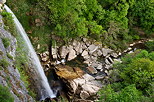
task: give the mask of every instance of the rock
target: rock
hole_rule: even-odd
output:
[[[89,93],[85,91],[81,91],[80,95],[81,99],[87,99],[89,97]]]
[[[58,76],[67,80],[70,80],[75,79],[81,77],[84,73],[80,68],[76,67],[72,67],[65,65],[59,65],[57,66],[56,67],[56,73]]]
[[[94,67],[90,66],[86,68],[88,69],[88,71],[92,74],[96,74],[97,72],[97,71]]]
[[[97,68],[95,69],[100,70],[104,67],[101,65],[101,64],[100,65],[99,64]]]
[[[65,59],[67,54],[69,53],[69,49],[65,46],[62,46],[60,49],[60,54],[61,58]]]
[[[97,52],[98,56],[101,56],[103,54],[101,50],[98,50]]]
[[[28,34],[32,34],[32,30],[28,30],[27,33]]]
[[[111,57],[108,57],[109,62],[112,63],[113,63],[113,61]]]
[[[53,59],[57,59],[57,48],[56,47],[52,47],[51,50],[52,57]]]
[[[109,75],[109,73],[106,69],[104,72],[108,75]]]
[[[92,76],[88,74],[84,74],[82,77],[87,81],[91,81],[96,79]]]
[[[85,84],[83,86],[82,84],[82,89],[87,92],[91,95],[93,95],[97,93],[100,89],[101,88],[95,85]],[[91,83],[92,83],[92,82],[91,81]]]
[[[91,56],[92,61],[97,61],[97,57],[95,56]]]
[[[84,50],[81,55],[82,57],[83,55],[83,57],[88,55],[88,51]]]
[[[37,49],[40,49],[40,44],[38,44],[37,47]]]
[[[77,57],[76,52],[75,50],[71,49],[70,50],[68,55],[68,59],[67,60],[69,61]]]
[[[49,57],[49,52],[47,51],[45,52],[41,54],[40,53],[41,59],[41,60],[45,62],[48,61]]]
[[[0,0],[0,4],[2,4],[6,3],[6,0]]]
[[[105,59],[105,63],[109,65],[111,64],[108,59]]]
[[[101,80],[105,78],[105,76],[96,76],[95,79],[97,80]]]
[[[117,62],[122,63],[121,59],[114,59],[114,62]]]
[[[106,56],[114,50],[103,48],[102,47],[103,56],[105,57]]]
[[[86,44],[87,38],[83,38],[83,42],[85,42]]]
[[[87,49],[87,45],[86,47],[85,43],[82,43],[82,48],[83,50]]]
[[[91,52],[91,54],[97,50],[98,48],[98,46],[97,46],[93,44],[88,47],[89,51],[90,54]]]
[[[111,56],[115,58],[119,57],[118,56],[118,54],[116,53],[112,53]]]
[[[111,65],[105,65],[105,69],[109,70],[111,67]]]
[[[75,39],[73,43],[74,49],[76,51],[77,55],[81,53],[82,51],[82,47],[81,43],[76,41]]]

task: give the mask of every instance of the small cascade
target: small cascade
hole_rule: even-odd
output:
[[[4,5],[5,10],[10,13],[11,13],[15,24],[18,31],[21,35],[26,44],[29,51],[29,54],[32,60],[31,60],[36,72],[38,77],[39,77],[39,79],[41,86],[41,91],[40,89],[41,96],[40,100],[45,100],[47,98],[55,98],[56,96],[53,92],[49,85],[47,78],[48,77],[46,77],[40,62],[38,57],[28,37],[24,29],[14,14],[7,5]]]

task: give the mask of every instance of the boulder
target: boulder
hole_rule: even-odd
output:
[[[53,59],[57,59],[57,48],[55,47],[56,48],[52,47],[51,50],[51,52]]]
[[[60,54],[61,58],[64,58],[65,59],[67,54],[69,53],[68,47],[66,46],[62,46],[60,49]]]
[[[91,52],[91,54],[97,50],[98,48],[98,46],[97,46],[93,44],[88,47],[89,51],[90,54]]]
[[[103,56],[105,57],[106,56],[113,51],[113,50],[105,48],[102,48]]]
[[[92,74],[96,74],[97,72],[97,71],[94,67],[90,66],[86,68],[88,69],[87,70]]]
[[[103,67],[100,63],[96,68],[98,70],[104,69],[103,68]]]
[[[116,53],[112,53],[111,56],[115,58],[119,57],[118,56],[118,54]]]
[[[75,40],[74,40],[73,44],[74,50],[75,50],[77,55],[81,53],[82,51],[82,47],[81,43]]]
[[[81,56],[85,57],[84,56],[88,55],[88,51],[86,50],[84,50],[81,55]]]
[[[103,54],[101,50],[98,50],[97,53],[98,56],[101,56]]]
[[[76,52],[74,49],[70,49],[69,52],[67,61],[68,60],[69,61],[77,57]]]
[[[81,91],[80,95],[81,99],[87,99],[89,97],[89,93],[85,91]]]

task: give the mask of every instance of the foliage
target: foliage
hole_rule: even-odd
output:
[[[50,45],[52,41],[51,42],[51,38],[57,41],[57,42],[63,40],[67,42],[74,38],[86,37],[98,40],[109,47],[116,50],[119,49],[124,49],[127,47],[127,43],[133,40],[139,40],[142,36],[138,30],[134,30],[135,27],[139,28],[144,31],[145,34],[151,33],[154,31],[152,27],[153,27],[154,18],[153,13],[154,4],[152,0],[102,0],[57,0],[33,0],[35,1],[27,0],[8,0],[7,3],[12,9],[15,13],[23,25],[27,32],[31,31],[33,33],[30,35],[33,39],[38,37],[39,41],[33,41],[35,46],[41,44],[41,49],[47,49],[46,44]],[[41,26],[36,26],[35,22],[36,18],[41,20]],[[57,40],[53,35],[57,35],[55,36],[62,40]]]
[[[142,29],[148,33],[152,33],[154,30],[153,25],[154,27],[154,4],[153,0],[133,0],[136,2],[132,3],[132,4],[130,8],[129,15],[130,19],[134,22],[130,22],[130,25],[141,27]]]
[[[16,36],[17,33],[16,28],[14,23],[13,18],[11,14],[5,11],[4,11],[2,12],[1,13],[2,17],[3,15],[3,21],[5,25],[5,29],[9,31],[10,31],[10,33],[14,36]]]
[[[136,89],[135,85],[130,85],[126,87],[120,91],[119,92],[115,92],[113,88],[109,85],[108,85],[99,92],[99,96],[100,94],[101,96],[98,102],[138,102],[140,99],[142,94]]]
[[[0,59],[0,66],[4,68],[7,68],[9,66],[9,62],[4,58],[2,59]]]
[[[14,98],[13,97],[11,93],[10,95],[10,92],[8,88],[1,85],[0,86],[0,102],[14,102]]]
[[[13,59],[13,56],[11,54],[7,53],[7,57],[11,59]]]
[[[145,50],[139,51],[141,50],[137,50],[137,51],[131,54],[129,54],[122,58],[122,63],[118,63],[118,62],[113,66],[114,68],[113,72],[110,76],[110,80],[111,84],[108,85],[99,92],[100,97],[99,101],[102,102],[102,101],[105,102],[153,102],[154,89],[154,85],[153,81],[154,77],[154,52],[149,53]]]
[[[28,53],[28,52],[25,46],[25,43],[24,43],[22,38],[19,36],[15,37],[17,38],[18,46],[16,50],[15,65],[15,66],[19,71],[21,78],[21,79],[24,83],[27,89],[28,89],[28,93],[33,97],[37,96],[36,95],[33,91],[34,90],[30,89],[30,84],[29,80],[30,78],[27,73],[27,70],[29,66],[28,65],[28,55],[27,57]]]
[[[2,41],[5,48],[7,48],[10,44],[10,39],[8,38],[2,38]]]
[[[154,41],[149,41],[145,43],[145,44],[147,48],[145,48],[149,51],[154,51]]]

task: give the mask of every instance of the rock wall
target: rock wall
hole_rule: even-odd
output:
[[[4,28],[5,24],[4,26],[2,19],[2,17],[0,14],[0,84],[9,88],[10,92],[13,96],[15,100],[13,101],[16,102],[32,102],[34,101],[32,97],[28,94],[28,90],[27,90],[23,81],[21,80],[19,70],[15,68],[14,63],[15,59],[15,55],[17,43],[16,39],[7,31]],[[8,45],[5,44],[8,43]]]

